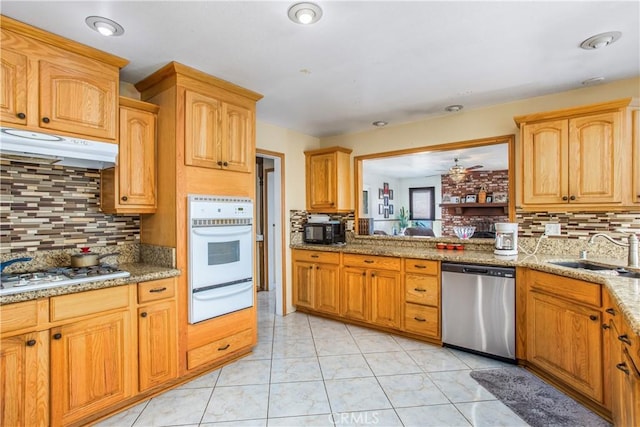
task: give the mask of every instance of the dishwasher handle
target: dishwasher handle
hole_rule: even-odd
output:
[[[489,270],[485,268],[484,269],[475,267],[465,267],[462,269],[462,273],[471,274],[483,274],[485,275],[489,273]]]

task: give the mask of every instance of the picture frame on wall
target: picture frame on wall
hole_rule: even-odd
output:
[[[389,209],[389,214],[392,215],[394,214],[394,207],[391,203],[388,207]]]
[[[477,196],[474,194],[467,194],[465,198],[465,203],[476,203],[477,199]]]
[[[389,200],[393,200],[394,196],[394,191],[390,189],[389,192]]]
[[[378,194],[379,199],[383,199],[384,195],[384,190],[381,188],[380,187]]]
[[[384,218],[387,219],[389,218],[389,208],[390,207],[386,206],[384,208]]]
[[[493,197],[489,195],[486,198],[486,203],[492,203],[493,199]]]
[[[384,206],[383,204],[379,204],[378,206],[379,208],[378,213],[379,215],[383,215],[384,213]]]
[[[506,192],[493,192],[493,203],[504,203],[508,202],[508,193]]]

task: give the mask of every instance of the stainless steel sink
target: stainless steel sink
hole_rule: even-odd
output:
[[[604,265],[598,264],[583,260],[579,260],[577,261],[568,261],[548,262],[551,264],[559,266],[577,269],[589,270],[595,272],[601,271],[604,274],[611,272],[611,275],[615,275],[628,278],[640,278],[640,272],[632,271],[616,266]]]

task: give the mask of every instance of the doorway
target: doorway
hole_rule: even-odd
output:
[[[286,284],[284,242],[284,154],[258,149],[256,153],[256,203],[257,209],[256,244],[258,291],[262,290],[275,293],[275,313],[282,316],[286,314],[285,310]]]

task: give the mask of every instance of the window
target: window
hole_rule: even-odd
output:
[[[409,188],[409,200],[410,220],[435,220],[435,187],[421,187],[419,188]]]

